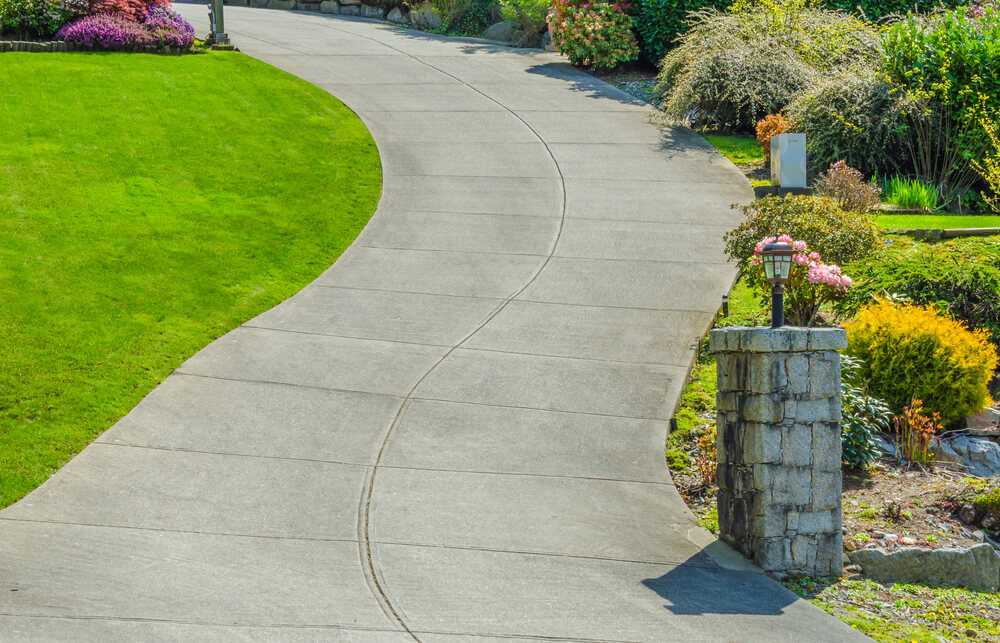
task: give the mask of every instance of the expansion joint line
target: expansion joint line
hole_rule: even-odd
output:
[[[561,191],[560,221],[556,236],[542,263],[521,287],[504,299],[490,315],[451,348],[425,372],[404,398],[381,444],[363,492],[359,520],[359,540],[363,544],[362,561],[369,583],[383,608],[415,641],[421,641],[393,604],[376,568],[372,553],[371,528],[371,505],[375,481],[383,454],[391,436],[399,424],[415,392],[427,377],[453,353],[489,323],[534,282],[552,259],[561,239],[566,216],[566,187],[563,172],[549,145],[533,127],[519,115],[498,101],[454,75],[444,70],[392,46],[370,37],[334,27],[339,31],[377,43],[457,81],[500,107],[523,123],[544,147],[558,173]]]

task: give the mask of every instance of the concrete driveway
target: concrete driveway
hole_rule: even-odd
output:
[[[555,54],[449,39],[361,20],[227,7],[227,27],[242,51],[324,88],[357,112],[373,132],[383,163],[384,189],[377,214],[343,258],[299,294],[209,345],[168,378],[135,409],[35,492],[0,514],[0,638],[11,640],[91,640],[584,641],[827,641],[859,637],[849,627],[808,605],[716,544],[687,511],[666,471],[663,440],[695,348],[735,275],[722,254],[721,234],[738,221],[728,204],[752,198],[749,184],[733,166],[688,130],[660,130],[649,123],[647,106],[571,67]],[[203,5],[179,6],[204,34]]]

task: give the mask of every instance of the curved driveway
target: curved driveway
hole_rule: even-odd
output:
[[[126,417],[35,492],[0,514],[0,639],[456,641],[461,640],[761,641],[851,638],[854,633],[730,556],[697,526],[666,475],[663,438],[696,344],[735,274],[722,258],[720,234],[736,222],[728,204],[752,196],[736,169],[689,132],[650,126],[646,106],[568,66],[556,55],[438,37],[366,21],[227,7],[228,26],[241,50],[327,89],[357,112],[375,135],[384,168],[384,188],[378,212],[356,242],[333,267],[295,297],[212,343],[173,374]],[[181,8],[204,31],[203,6]]]

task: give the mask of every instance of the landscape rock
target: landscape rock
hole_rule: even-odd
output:
[[[429,4],[423,4],[411,10],[409,15],[411,23],[418,29],[431,30],[440,28],[442,24],[442,18],[440,12]]]
[[[959,436],[950,441],[950,446],[962,460],[966,471],[981,477],[988,477],[1000,475],[1000,446],[986,438],[971,436]],[[946,444],[947,440],[941,443]]]
[[[894,444],[893,444],[880,434],[876,434],[873,438],[884,455],[890,457],[896,457],[896,449]]]
[[[387,13],[386,19],[388,22],[396,24],[409,24],[410,20],[409,15],[403,11],[400,7],[394,7]]]
[[[552,43],[552,36],[550,31],[546,31],[542,36],[539,46],[542,49],[554,52],[558,50]]]
[[[356,6],[361,4],[361,0],[339,0],[339,4],[342,6]]]
[[[995,515],[989,514],[984,517],[980,524],[985,529],[993,530],[997,527],[1000,520]]]
[[[966,423],[968,428],[973,430],[992,429],[1000,428],[1000,410],[992,408],[987,408],[966,418]]]
[[[272,9],[286,10],[290,10],[295,8],[296,0],[269,0],[268,7]]]
[[[965,524],[970,525],[976,522],[977,513],[974,507],[970,504],[964,504],[958,512],[959,519]]]
[[[346,5],[341,2],[340,11],[340,15],[351,16],[360,16],[361,12],[361,8],[360,5]]]
[[[361,4],[361,15],[364,17],[378,19],[382,19],[384,14],[382,8],[371,5],[365,4]]]
[[[849,556],[853,564],[859,565],[867,578],[882,582],[926,582],[934,584],[964,586],[996,591],[1000,588],[1000,555],[989,544],[979,544],[969,549],[949,548],[943,549],[905,548],[889,553],[882,549],[868,549],[851,552]]]
[[[515,24],[511,21],[504,21],[495,24],[486,29],[484,33],[484,38],[497,41],[506,42],[513,42],[516,36],[520,34]]]
[[[320,12],[326,14],[340,14],[340,7],[338,3],[334,0],[324,0],[320,3],[319,10]]]

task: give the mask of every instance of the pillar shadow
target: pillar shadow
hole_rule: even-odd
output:
[[[706,551],[725,548],[725,556],[738,555],[720,543],[716,543],[659,577],[644,579],[641,584],[665,600],[664,608],[675,615],[782,615],[786,607],[799,600],[797,596],[746,562],[731,566],[721,567]]]

